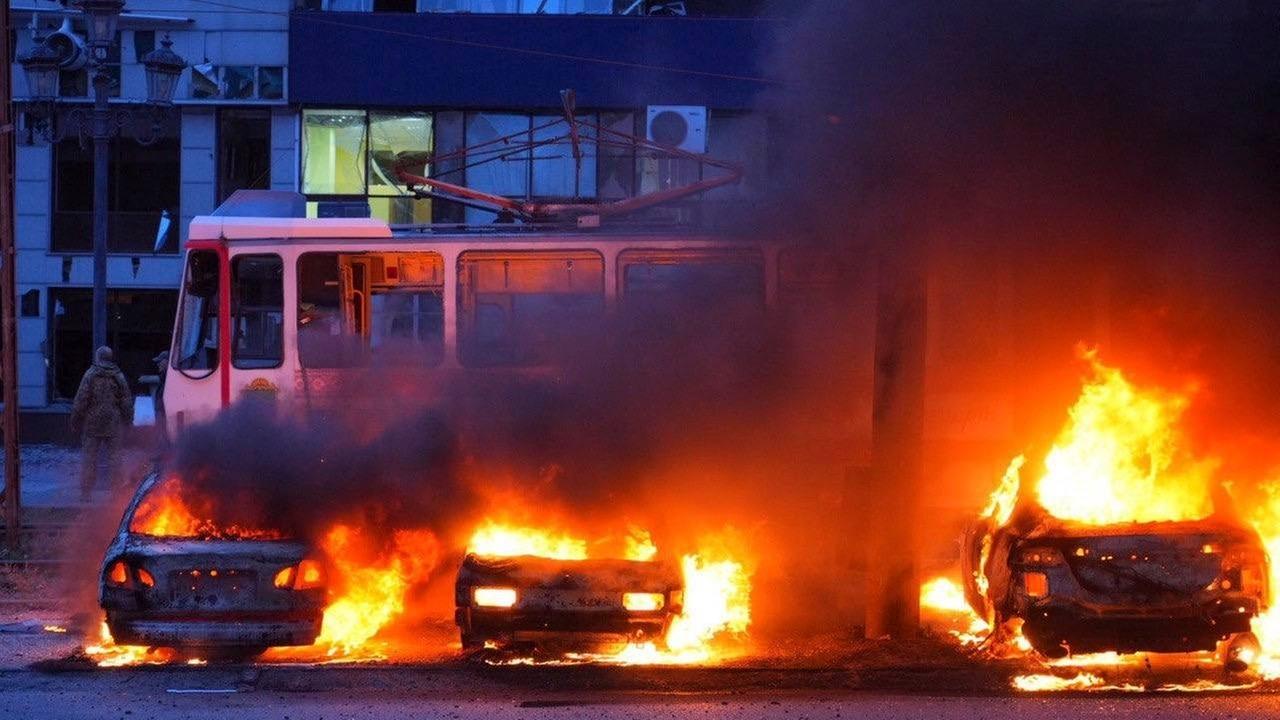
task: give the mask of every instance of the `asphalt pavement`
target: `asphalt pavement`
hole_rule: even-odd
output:
[[[593,690],[572,682],[562,689],[539,672],[531,686],[528,674],[517,672],[504,679],[485,678],[466,668],[409,668],[373,671],[312,669],[303,677],[276,677],[237,670],[179,668],[158,670],[136,669],[105,672],[46,673],[25,671],[0,673],[0,718],[110,718],[140,720],[255,718],[328,720],[390,718],[481,718],[485,720],[544,718],[556,720],[646,718],[776,718],[784,720],[864,718],[1011,719],[1041,718],[1176,719],[1183,718],[1273,718],[1280,714],[1280,695],[1249,693],[1159,695],[1063,694],[1043,696],[933,694],[927,688],[897,693],[801,688],[704,689],[691,692],[678,687],[637,691]]]

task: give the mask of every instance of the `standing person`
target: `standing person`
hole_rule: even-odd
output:
[[[154,414],[157,437],[160,447],[167,447],[168,441],[167,425],[165,413],[163,396],[168,367],[169,351],[165,349],[152,359],[157,368],[157,374],[158,380],[154,391],[153,402]]]
[[[113,360],[113,351],[104,345],[96,350],[94,364],[85,372],[76,394],[70,419],[72,430],[82,434],[81,478],[81,500],[88,503],[97,480],[99,456],[105,450],[105,463],[108,469],[108,485],[115,483],[124,426],[133,424],[133,397],[125,377]]]

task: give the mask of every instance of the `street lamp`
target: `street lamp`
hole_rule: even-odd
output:
[[[40,38],[31,53],[19,59],[33,100],[33,128],[52,143],[71,136],[92,140],[94,153],[93,232],[93,348],[102,347],[107,340],[106,273],[107,259],[108,141],[125,127],[134,126],[134,139],[141,144],[151,144],[159,137],[162,121],[171,105],[177,82],[186,66],[185,60],[171,50],[172,41],[166,36],[159,47],[143,58],[147,83],[147,109],[139,114],[127,107],[112,108],[107,104],[110,81],[105,64],[110,46],[114,44],[120,14],[125,4],[123,0],[78,0],[71,4],[87,16],[87,44],[91,49],[89,67],[94,93],[92,109],[74,108],[60,118],[54,105],[59,69],[59,54]]]
[[[95,50],[96,59],[101,60],[105,59],[105,50],[115,42],[116,31],[120,14],[125,4],[124,0],[77,0],[71,4],[86,16],[88,23],[86,40],[88,45]]]

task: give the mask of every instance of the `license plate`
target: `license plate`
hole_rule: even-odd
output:
[[[567,611],[596,610],[609,610],[621,608],[621,596],[617,593],[606,593],[587,591],[548,590],[527,590],[521,604],[527,609],[541,609]]]
[[[171,601],[175,607],[193,609],[197,608],[204,609],[234,606],[253,599],[255,594],[256,574],[251,571],[234,570],[195,570],[172,573],[171,578]]]

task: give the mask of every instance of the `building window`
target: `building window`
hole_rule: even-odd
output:
[[[232,350],[232,365],[241,369],[279,368],[283,361],[283,265],[279,255],[248,255],[236,257],[232,263],[233,294]]]
[[[305,9],[316,10],[358,12],[436,12],[526,14],[647,14],[685,15],[684,3],[667,0],[302,0],[301,4]]]
[[[416,174],[426,174],[425,156],[432,150],[433,115],[423,112],[367,112],[360,110],[303,110],[302,188],[304,193],[310,196],[309,212],[316,213],[316,199],[343,200],[362,199],[368,202],[373,216],[394,224],[431,223],[431,201],[410,196],[396,177],[395,165],[398,159],[409,155],[407,169]],[[416,160],[411,156],[421,154]]]
[[[206,63],[191,67],[191,97],[195,99],[261,100],[280,100],[284,98],[284,70],[283,66],[217,65]]]
[[[614,0],[417,0],[418,11],[427,12],[441,12],[551,14],[614,14]]]
[[[136,390],[143,390],[138,385],[140,376],[156,374],[153,358],[168,347],[172,334],[177,292],[170,290],[128,289],[109,289],[107,294],[108,318],[108,343],[115,351],[115,360]],[[60,288],[49,289],[49,330],[47,348],[49,360],[49,400],[68,401],[74,397],[80,380],[92,361],[92,288]]]
[[[475,367],[553,365],[566,356],[587,350],[585,343],[594,338],[604,307],[603,260],[598,253],[584,251],[508,252],[463,252],[458,261],[458,335],[460,359],[464,365]]]
[[[176,222],[161,223],[162,214],[167,212],[170,219],[179,218],[180,152],[178,123],[176,119],[168,122],[161,137],[149,145],[141,145],[133,137],[119,136],[109,140],[108,235],[108,252],[129,254],[176,253],[178,249]],[[85,253],[93,251],[93,144],[81,145],[77,138],[68,138],[54,144],[54,170],[51,251],[67,253]]]
[[[220,204],[238,189],[268,189],[270,185],[271,131],[271,117],[269,109],[220,109],[218,119],[218,196]]]
[[[596,196],[597,161],[594,132],[586,131],[580,137],[579,148],[583,156],[579,165],[574,158],[566,124],[558,121],[560,116],[478,112],[466,114],[464,146],[474,148],[465,159],[465,184],[470,188],[518,199],[592,198]],[[469,207],[466,212],[467,222],[480,223],[492,221],[494,213]],[[508,142],[536,144],[532,149],[511,149]],[[598,119],[593,114],[578,117],[594,124]]]
[[[305,368],[326,368],[360,366],[375,362],[381,364],[437,365],[443,357],[444,318],[443,301],[443,258],[434,253],[304,253],[298,259],[298,345],[300,364]]]
[[[22,317],[39,317],[40,313],[40,290],[36,289],[32,289],[25,292],[21,295],[20,310]]]

